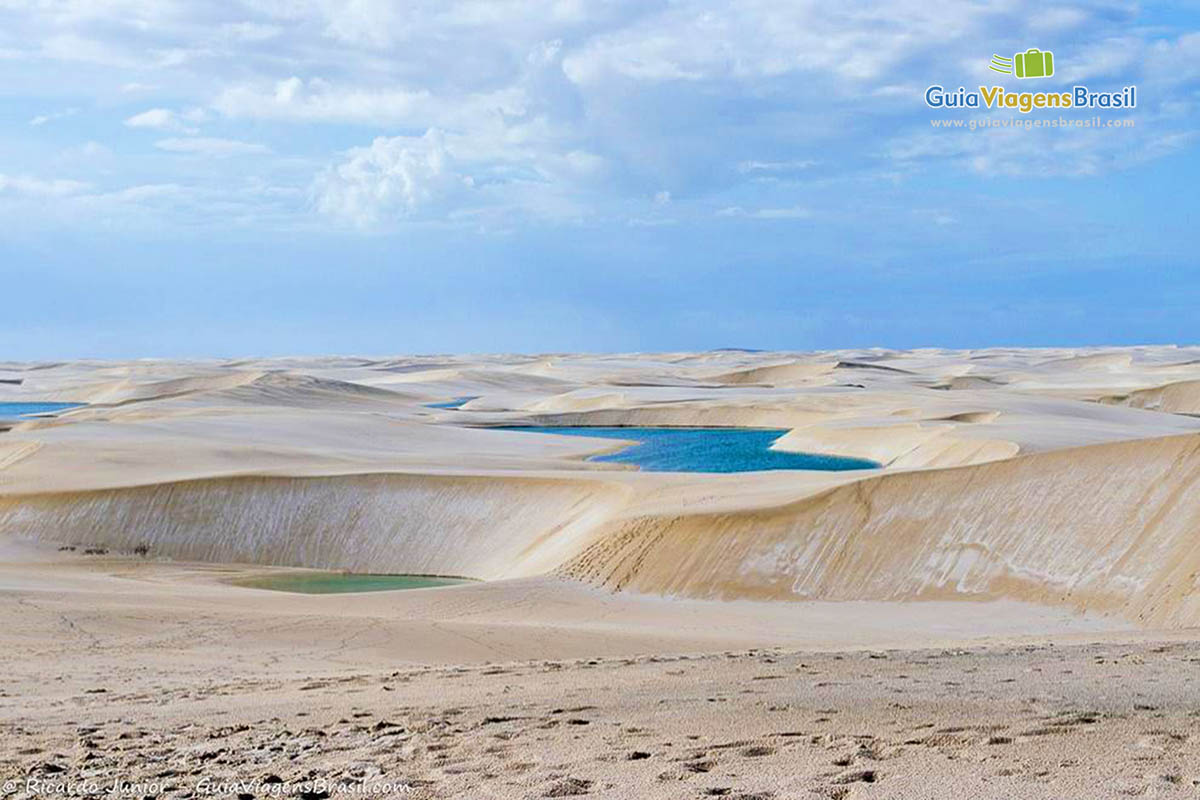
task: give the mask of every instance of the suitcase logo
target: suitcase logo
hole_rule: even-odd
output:
[[[1014,75],[1019,79],[1051,77],[1054,73],[1054,60],[1052,51],[1043,51],[1036,48],[1031,48],[1023,53],[1018,53],[1010,58],[993,54],[989,67],[993,71]]]

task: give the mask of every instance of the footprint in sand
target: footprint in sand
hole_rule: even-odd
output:
[[[755,745],[745,748],[739,752],[741,755],[747,757],[760,757],[772,755],[776,752],[774,748],[766,745]]]
[[[569,777],[555,783],[544,793],[543,797],[563,797],[587,794],[590,790],[593,784],[590,780],[573,777]]]
[[[849,784],[861,782],[864,783],[876,783],[879,777],[878,773],[874,770],[861,770],[850,772],[836,778],[834,782],[838,784]]]

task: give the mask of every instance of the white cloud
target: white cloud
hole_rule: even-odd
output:
[[[385,217],[410,216],[437,203],[445,203],[456,195],[469,191],[475,187],[474,178],[460,171],[453,154],[447,149],[442,132],[431,130],[421,137],[379,137],[368,147],[351,149],[341,163],[326,170],[318,179],[315,186],[318,208],[324,213],[360,227],[374,226]]]
[[[349,123],[369,125],[412,125],[422,127],[453,126],[478,123],[482,117],[501,115],[518,116],[526,112],[527,102],[523,89],[510,87],[494,91],[437,96],[425,89],[339,87],[319,79],[304,80],[294,76],[269,86],[243,84],[227,88],[212,102],[213,107],[227,117],[277,119],[299,122]]]
[[[60,152],[59,159],[66,162],[74,162],[95,165],[100,162],[109,161],[113,156],[112,150],[104,145],[90,140],[80,145],[69,147]]]
[[[452,31],[460,37],[488,41],[524,41],[546,39],[549,31],[583,25],[591,19],[610,17],[628,3],[589,4],[576,0],[446,0],[442,2],[400,3],[389,0],[315,0],[309,7],[324,24],[323,34],[339,42],[364,48],[381,49],[417,39],[431,31]]]
[[[1158,92],[1165,95],[1172,94],[1171,90],[1174,86],[1193,84],[1200,76],[1200,32],[1193,32],[1181,36],[1174,40],[1160,39],[1148,46],[1144,54],[1144,79]],[[1196,96],[1192,93],[1191,100]]]
[[[673,218],[643,217],[634,217],[627,220],[627,225],[636,228],[654,228],[672,226],[678,224],[678,220]]]
[[[146,128],[163,130],[180,128],[182,125],[177,115],[171,110],[163,108],[154,108],[129,117],[123,122],[126,126],[136,128]]]
[[[761,208],[754,212],[752,216],[759,219],[802,219],[810,217],[811,213],[808,209],[798,206],[790,206],[792,207],[772,208]]]
[[[40,16],[61,27],[85,25],[90,22],[110,23],[115,20],[135,29],[144,30],[156,25],[166,25],[177,23],[188,11],[186,0],[55,0],[48,2],[41,0],[9,0],[5,5],[19,8],[24,7],[38,12]]]
[[[808,209],[798,206],[770,208],[761,208],[748,210],[740,206],[733,206],[721,209],[717,212],[717,216],[728,217],[741,217],[766,220],[803,219],[810,217],[811,213]]]
[[[415,16],[406,4],[391,3],[386,0],[325,0],[317,5],[326,20],[325,33],[330,37],[353,44],[375,47],[384,47],[393,43],[395,32],[403,30],[406,22],[411,26],[411,17]]]
[[[49,122],[70,118],[78,113],[80,109],[74,108],[69,108],[62,111],[39,115],[30,119],[28,125],[35,127],[42,126]]]
[[[45,197],[63,197],[79,194],[89,189],[89,184],[79,181],[63,179],[44,179],[28,176],[15,176],[0,174],[0,193],[9,193],[32,196]]]
[[[563,69],[576,84],[593,84],[613,75],[641,81],[695,81],[721,79],[753,80],[795,73],[823,73],[853,82],[877,80],[913,53],[943,46],[976,29],[986,12],[966,4],[920,2],[915,0],[836,7],[814,0],[781,3],[768,0],[750,0],[735,4],[693,0],[665,5],[660,12],[642,16],[632,24],[593,39],[564,58]]]
[[[1068,83],[1099,81],[1123,74],[1128,74],[1142,63],[1145,57],[1145,42],[1138,37],[1129,35],[1107,37],[1092,41],[1072,52],[1069,57],[1058,57],[1057,62],[1062,65],[1056,68],[1056,75]]]
[[[244,155],[264,154],[270,152],[269,148],[261,144],[219,138],[203,137],[193,137],[191,138],[169,138],[154,142],[157,148],[170,152],[183,153],[214,157],[226,157]]]
[[[747,173],[761,172],[766,173],[789,172],[805,170],[817,165],[817,161],[810,159],[798,159],[785,161],[762,161],[750,160],[739,163],[738,168],[740,172]]]
[[[312,188],[316,206],[325,215],[359,227],[385,226],[396,219],[468,219],[497,227],[513,217],[566,220],[577,219],[580,215],[579,189],[604,175],[604,160],[583,150],[556,150],[551,142],[538,138],[539,130],[497,125],[467,134],[450,133],[434,128],[419,136],[377,137],[369,146],[350,149],[341,160],[318,175]]]
[[[71,32],[51,35],[41,43],[41,54],[48,59],[72,62],[86,62],[109,67],[119,67],[126,68],[139,66],[135,56],[119,44],[99,38],[94,38]]]
[[[224,231],[232,227],[255,229],[270,226],[295,231],[300,228],[296,213],[303,207],[303,191],[298,187],[272,186],[255,179],[231,180],[210,186],[187,185],[176,182],[145,183],[107,188],[96,188],[82,183],[5,177],[0,180],[0,211],[6,218],[29,228],[52,228],[68,224],[73,230],[100,228],[110,232],[123,230],[207,228]]]
[[[279,37],[283,31],[280,26],[249,21],[242,21],[234,23],[225,23],[221,28],[225,35],[233,39],[244,42],[262,42]]]
[[[186,188],[178,184],[166,183],[162,184],[143,184],[95,194],[88,197],[88,201],[92,203],[109,204],[125,204],[184,197],[189,193]]]

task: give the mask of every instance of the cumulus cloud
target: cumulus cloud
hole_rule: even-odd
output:
[[[433,127],[420,136],[377,137],[369,146],[353,148],[317,176],[312,189],[317,209],[331,217],[361,228],[380,226],[402,219],[455,219],[500,225],[515,218],[552,219],[576,219],[582,214],[578,191],[603,175],[604,161],[588,151],[552,147],[533,131],[496,126],[469,134],[451,133]]]
[[[378,137],[367,147],[350,149],[342,162],[329,168],[318,177],[314,187],[318,207],[323,213],[360,227],[376,225],[385,217],[409,216],[447,202],[456,196],[468,192],[475,187],[475,180],[460,168],[441,131],[431,130],[421,137]]]

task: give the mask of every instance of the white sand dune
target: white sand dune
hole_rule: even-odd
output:
[[[1116,395],[1100,398],[1102,402],[1176,414],[1200,415],[1200,380],[1186,380],[1149,388],[1136,390],[1123,395]]]
[[[837,362],[803,361],[796,360],[765,366],[749,368],[713,376],[712,382],[733,385],[755,385],[778,386],[805,385],[826,385],[835,381],[830,375],[837,366]]]
[[[489,580],[555,574],[614,588],[681,597],[786,600],[1009,599],[1112,614],[1149,625],[1200,625],[1190,579],[1200,503],[1192,501],[1200,420],[1151,408],[1186,406],[1200,380],[1161,384],[1164,364],[1174,375],[1200,371],[1188,351],[1143,349],[1113,351],[849,351],[826,354],[758,354],[739,351],[651,356],[265,360],[252,362],[47,365],[5,391],[14,398],[67,398],[91,404],[54,420],[24,422],[4,435],[0,473],[0,534],[121,550],[145,544],[157,555],[190,560],[391,572],[445,573]],[[614,443],[474,428],[497,423],[759,426],[786,429],[776,448],[867,457],[885,464],[883,473],[652,474],[582,460]],[[1078,399],[1078,388],[1151,383],[1122,405]],[[939,391],[949,375],[989,381],[987,390]],[[449,395],[478,397],[459,410],[429,409],[424,403]],[[821,386],[825,376],[845,372],[861,385]],[[662,385],[675,369],[679,385]]]

